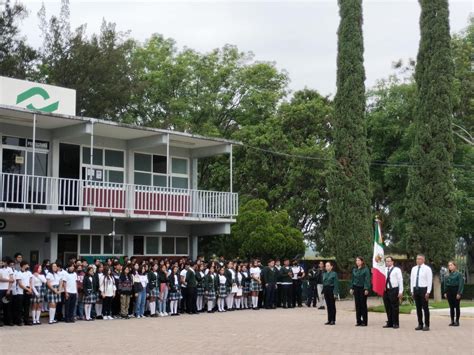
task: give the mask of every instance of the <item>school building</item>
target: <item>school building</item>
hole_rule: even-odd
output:
[[[35,263],[46,259],[67,261],[72,255],[89,258],[115,256],[162,257],[197,256],[198,237],[221,234],[229,234],[238,212],[238,195],[232,191],[232,147],[236,142],[168,130],[140,127],[97,119],[76,116],[76,99],[74,90],[7,78],[0,77],[0,220],[0,254],[12,257],[15,252],[21,252],[26,260]],[[200,159],[217,155],[230,155],[229,163],[230,185],[228,191],[200,191],[198,184],[198,166]]]

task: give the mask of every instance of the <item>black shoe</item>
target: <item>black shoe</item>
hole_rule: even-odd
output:
[[[425,331],[429,331],[430,329],[430,327],[429,326],[425,326],[425,328],[424,326],[422,330]]]
[[[420,325],[414,329],[417,331],[423,330],[423,325]]]
[[[335,325],[335,321],[331,321],[333,322],[330,322],[330,325]]]
[[[329,321],[325,323],[323,324],[325,325],[331,325],[331,322]]]
[[[361,326],[363,327],[367,327],[367,323],[362,323]]]
[[[392,328],[395,326],[387,324],[382,327],[384,328]]]
[[[355,326],[358,327],[363,325],[361,323],[357,323]]]
[[[394,325],[393,327],[394,329],[398,329],[399,327],[399,325]]]
[[[448,325],[451,326],[455,326],[455,324],[456,323],[452,322]]]
[[[326,309],[325,308],[324,306],[321,306],[317,309],[322,310]]]
[[[455,326],[457,327],[460,326],[459,322],[455,322],[454,325]]]

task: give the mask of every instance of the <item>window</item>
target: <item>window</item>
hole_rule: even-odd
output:
[[[144,255],[144,237],[142,236],[134,236],[133,243],[133,255]]]
[[[79,246],[79,254],[84,255],[123,255],[124,251],[124,241],[123,236],[95,235],[80,235]]]
[[[133,255],[188,255],[189,248],[188,245],[189,241],[188,237],[181,237],[139,236],[134,236],[133,243]]]
[[[92,235],[91,238],[91,254],[100,254],[101,252],[101,236],[99,235]]]
[[[156,255],[159,254],[159,238],[157,237],[147,237],[146,240],[146,254],[152,255]]]
[[[189,187],[188,164],[188,160],[181,158],[176,158],[172,157],[171,182],[171,187],[175,188],[188,189]]]
[[[176,238],[176,254],[181,255],[187,255],[188,253],[188,238]]]
[[[175,250],[174,245],[175,238],[165,237],[163,237],[162,240],[162,254],[165,255],[175,254]]]
[[[93,148],[93,165],[90,164],[90,147],[82,147],[82,165],[83,163],[82,176],[83,179],[90,179],[94,181],[99,181],[115,183],[124,183],[124,151],[98,148]]]
[[[90,236],[88,235],[81,235],[80,240],[80,254],[90,254]]]
[[[137,153],[135,153],[134,158],[134,183],[138,185],[155,186],[166,187],[167,161],[166,156]]]
[[[19,174],[24,174],[40,176],[48,176],[48,165],[49,143],[48,141],[35,140],[35,167],[33,173],[33,140],[24,138],[6,136],[2,136],[1,140],[3,145],[2,154],[2,171],[6,173]]]

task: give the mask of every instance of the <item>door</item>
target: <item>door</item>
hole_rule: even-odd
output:
[[[63,261],[63,265],[67,265],[71,257],[77,258],[78,250],[78,235],[60,234],[58,236],[58,251],[57,255],[59,260]]]
[[[70,210],[77,210],[78,208],[79,197],[81,192],[80,189],[80,145],[60,143],[59,156],[59,177],[65,179],[60,181],[59,188],[60,204],[63,209]]]
[[[24,150],[20,150],[4,148],[2,151],[2,172],[8,175],[2,175],[2,182],[1,180],[3,195],[2,197],[4,202],[7,202],[7,207],[12,208],[20,208],[24,207],[24,193],[23,189],[25,177],[26,158]]]

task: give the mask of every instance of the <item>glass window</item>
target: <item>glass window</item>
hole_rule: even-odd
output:
[[[181,255],[187,255],[188,253],[188,238],[176,238],[176,254]]]
[[[159,238],[157,237],[147,237],[146,240],[146,254],[151,254],[155,255],[159,254]]]
[[[24,147],[27,139],[15,137],[3,136],[2,139],[2,144],[5,145],[20,146]]]
[[[187,174],[187,159],[173,158],[172,159],[172,173],[175,174]]]
[[[91,254],[95,255],[97,254],[101,254],[101,236],[99,235],[92,235],[91,238]]]
[[[153,186],[166,187],[166,176],[158,175],[154,175],[153,178]]]
[[[123,183],[124,181],[124,173],[121,171],[117,171],[109,170],[107,171],[108,177],[107,181],[109,182],[116,183]]]
[[[134,184],[137,185],[147,185],[147,186],[151,185],[151,174],[147,173],[143,173],[135,172],[134,177]]]
[[[106,166],[115,167],[124,167],[124,155],[123,151],[109,150],[105,150],[105,164]]]
[[[142,171],[151,172],[151,156],[146,154],[143,154],[135,153],[134,158],[134,170]]]
[[[103,165],[103,153],[102,149],[94,148],[93,153],[94,154],[93,159],[93,165]],[[90,148],[88,147],[83,147],[83,163],[86,164],[90,164]]]
[[[156,173],[166,174],[167,172],[167,163],[166,156],[157,155],[153,155],[153,172]]]
[[[108,235],[105,235],[103,239],[104,241],[103,254],[105,254],[109,255],[113,253],[113,237]]]
[[[142,236],[134,236],[133,243],[133,255],[143,255],[144,253],[144,237]]]
[[[114,255],[119,255],[123,254],[123,236],[115,236],[113,237],[114,249]]]
[[[25,158],[25,151],[21,150],[17,150],[7,149],[4,148],[2,154],[3,159],[2,160],[2,171],[6,173],[17,174],[25,174],[25,167],[26,163]]]
[[[172,187],[175,188],[188,189],[188,178],[176,177],[172,177]]]
[[[175,254],[174,241],[175,238],[167,237],[162,237],[161,242],[162,240],[162,254],[166,255]]]
[[[28,158],[27,167],[27,174],[30,175],[43,176],[47,176],[47,174],[48,154],[35,152],[35,171],[33,175],[32,172],[33,160],[33,156],[32,152],[28,152],[27,155],[28,155],[27,160]]]
[[[90,236],[88,235],[81,235],[80,238],[80,254],[90,254]]]

